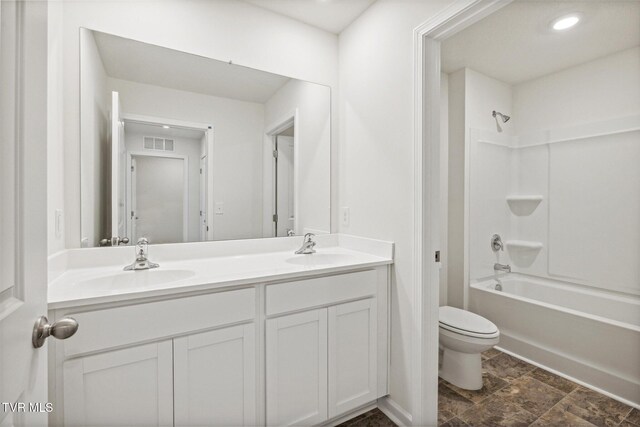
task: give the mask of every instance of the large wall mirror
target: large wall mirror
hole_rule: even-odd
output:
[[[147,237],[152,244],[290,236],[307,232],[330,233],[330,87],[298,80],[87,29],[80,29],[81,112],[81,169],[82,247],[133,244],[139,237]]]

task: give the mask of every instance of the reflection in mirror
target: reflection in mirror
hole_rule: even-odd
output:
[[[306,232],[329,233],[330,226],[330,89],[324,86],[81,28],[81,164],[82,247],[134,244],[138,238],[147,237],[152,244],[302,235]]]

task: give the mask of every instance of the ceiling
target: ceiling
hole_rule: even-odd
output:
[[[524,1],[520,0],[512,3],[443,42],[442,47],[442,70],[448,73],[467,67],[507,83],[513,84],[529,80],[587,62],[640,44],[640,1]],[[555,18],[578,11],[584,15],[581,22],[573,28],[562,32],[553,31],[549,25]]]
[[[339,34],[367,9],[376,0],[243,0],[246,2],[305,23],[335,34]]]
[[[110,77],[179,90],[251,102],[264,103],[290,79],[286,77],[191,54],[94,31],[92,32],[106,72]]]

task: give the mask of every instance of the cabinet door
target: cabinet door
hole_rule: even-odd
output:
[[[367,299],[330,307],[328,309],[328,399],[329,417],[331,418],[376,399],[377,395],[377,332],[376,299]]]
[[[267,403],[267,425],[311,425],[321,423],[327,419],[327,309],[320,309],[267,320],[266,325],[266,381]]]
[[[243,425],[252,426],[256,424],[256,383],[255,324],[247,324],[191,335],[174,340],[174,350],[175,420],[176,426],[239,426]]]
[[[173,394],[172,345],[171,341],[156,343],[77,358],[65,362],[63,368],[64,408],[65,426],[131,426],[135,425],[156,426],[171,426],[173,422]]]

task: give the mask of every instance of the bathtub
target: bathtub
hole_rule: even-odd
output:
[[[640,297],[607,292],[559,281],[543,279],[514,273],[500,277],[502,291],[494,289],[497,282],[495,278],[478,281],[471,284],[469,299],[469,310],[488,318],[499,327],[501,334],[499,347],[583,384],[640,408]]]

